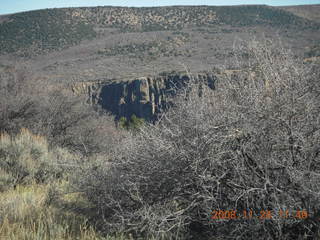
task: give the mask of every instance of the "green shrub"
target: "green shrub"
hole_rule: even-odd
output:
[[[129,120],[126,117],[122,117],[120,118],[118,123],[119,127],[123,129],[136,131],[141,128],[144,124],[145,123],[143,118],[138,118],[134,113]]]
[[[119,120],[118,124],[120,128],[125,129],[129,128],[128,127],[128,122],[126,117],[121,117]]]

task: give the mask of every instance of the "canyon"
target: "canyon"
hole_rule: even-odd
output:
[[[136,78],[124,81],[103,82],[87,82],[75,83],[72,87],[73,92],[78,95],[87,95],[87,103],[94,105],[98,104],[104,109],[115,115],[117,119],[123,117],[130,118],[133,114],[148,121],[152,121],[156,120],[158,114],[169,107],[171,103],[171,98],[175,96],[176,92],[183,88],[188,81],[192,78],[194,78],[201,84],[206,84],[209,88],[214,89],[214,83],[217,77],[214,73],[206,72],[201,72],[194,74],[190,74],[182,72],[178,73],[175,72],[171,73],[163,73],[162,75]]]

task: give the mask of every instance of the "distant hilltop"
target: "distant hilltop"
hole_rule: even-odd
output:
[[[9,53],[30,53],[37,54],[50,51],[63,49],[70,46],[79,44],[83,40],[88,40],[96,38],[103,29],[108,28],[118,29],[124,32],[144,32],[157,31],[180,30],[187,28],[201,26],[213,27],[220,26],[247,27],[245,26],[276,26],[281,28],[314,29],[319,29],[320,24],[313,20],[313,17],[307,17],[308,7],[282,7],[280,8],[263,5],[243,5],[241,6],[190,6],[156,7],[133,8],[125,7],[102,7],[49,9],[26,12],[9,15],[4,15],[0,17],[0,54]]]

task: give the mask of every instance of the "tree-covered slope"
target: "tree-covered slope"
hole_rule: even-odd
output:
[[[0,49],[1,53],[19,52],[22,54],[26,52],[31,52],[36,53],[45,50],[50,50],[64,48],[64,47],[79,43],[83,39],[93,38],[96,34],[92,26],[83,21],[71,21],[65,10],[59,9],[51,9],[49,10],[42,10],[15,14],[8,17],[0,26]]]
[[[213,6],[187,6],[144,8],[104,7],[82,8],[50,9],[27,12],[10,15],[0,21],[0,53],[36,53],[64,48],[79,43],[81,40],[94,38],[96,34],[95,28],[116,28],[122,31],[137,31],[144,32],[148,31],[179,30],[189,27],[200,26],[210,26],[214,27],[224,25],[229,25],[237,27],[241,27],[265,25],[276,27],[280,27],[304,29],[308,28],[319,29],[319,24],[277,8],[261,5],[252,5],[248,6],[217,7]]]
[[[317,5],[306,5],[290,6],[286,6],[280,7],[278,8],[283,9],[292,13],[298,16],[312,20],[318,22],[320,22],[320,4],[315,4]]]

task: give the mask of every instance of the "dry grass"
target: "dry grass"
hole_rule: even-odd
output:
[[[46,139],[41,136],[33,134],[28,129],[22,129],[19,134],[13,137],[3,133],[0,136],[0,171],[1,175],[0,180],[0,191],[8,190],[14,186],[21,184],[29,184],[34,182],[43,183],[62,177],[66,172],[66,165],[73,163],[75,161],[76,157],[63,148],[56,148],[49,150],[49,145]]]
[[[2,218],[1,221],[1,225],[0,238],[7,239],[74,239],[81,235],[88,238],[81,238],[84,239],[97,239],[91,237],[95,236],[90,231],[85,228],[85,220],[68,213],[63,213],[51,206],[46,206],[46,195],[48,188],[47,186],[42,186],[32,185],[25,187],[19,187],[15,190],[11,190],[3,193],[0,196],[0,210]]]
[[[116,238],[109,237],[105,238],[99,235],[81,211],[74,211],[74,209],[88,209],[90,205],[77,194],[66,194],[68,186],[67,177],[71,169],[55,167],[59,164],[72,161],[75,157],[66,150],[61,148],[50,149],[46,138],[33,134],[28,129],[22,129],[20,133],[14,137],[3,133],[0,136],[0,239],[17,240],[47,240],[51,239],[58,240],[72,240],[77,239],[81,240],[118,239],[123,239],[122,237]],[[46,181],[38,181],[40,177]],[[57,172],[61,175],[57,179]]]
[[[122,237],[115,238],[111,237],[102,237],[89,224],[87,219],[83,216],[54,205],[48,205],[48,193],[52,185],[38,185],[34,184],[27,186],[19,186],[14,190],[7,191],[0,194],[0,239],[16,240],[18,239],[29,240],[47,240],[51,239],[60,240],[72,240],[76,239],[81,240],[107,240],[126,239]],[[73,197],[66,197],[64,200],[76,205],[81,199]]]

